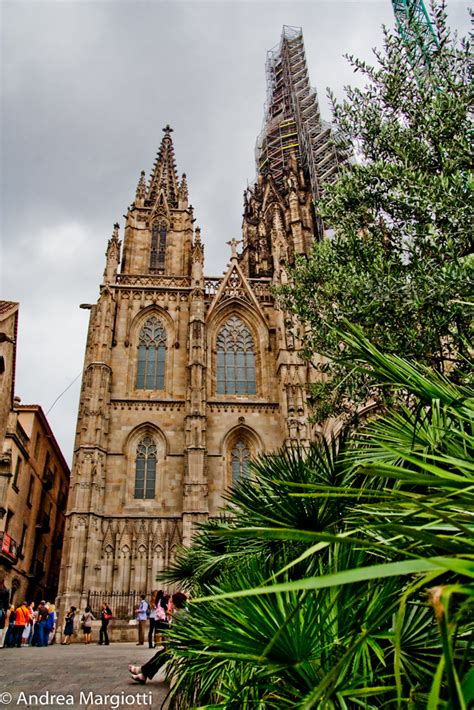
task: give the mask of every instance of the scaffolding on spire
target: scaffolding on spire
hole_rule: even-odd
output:
[[[266,64],[267,84],[267,97],[263,129],[257,140],[256,149],[257,172],[265,174],[270,173],[277,184],[281,184],[285,170],[290,160],[291,153],[295,154],[300,165],[308,171],[313,196],[316,201],[321,196],[324,183],[332,183],[336,178],[339,166],[347,160],[347,155],[336,147],[331,125],[321,119],[316,89],[310,87],[306,61],[302,29],[297,27],[284,26],[279,45],[268,51]]]
[[[420,65],[429,67],[431,55],[438,47],[438,41],[423,0],[391,0],[399,34],[404,42],[411,57],[411,61],[415,67]]]

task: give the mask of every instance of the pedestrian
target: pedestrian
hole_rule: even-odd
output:
[[[39,627],[37,619],[38,615],[38,608],[34,609],[34,603],[32,604],[33,614],[32,627],[31,631],[30,646],[39,646]]]
[[[48,604],[48,609],[49,613],[47,621],[47,625],[48,645],[52,645],[55,641],[55,637],[57,620],[57,614],[54,603]]]
[[[25,645],[30,646],[32,645],[35,624],[36,622],[36,616],[35,605],[32,601],[29,606],[30,616],[30,620],[28,625],[25,629],[23,636],[23,638],[26,638]]]
[[[19,605],[15,611],[15,623],[14,621],[15,629],[15,644],[19,649],[21,646],[23,633],[31,618],[29,608],[26,601],[23,601],[21,605]]]
[[[146,623],[149,613],[149,605],[144,594],[142,594],[139,606],[135,611],[138,624],[138,641],[137,645],[144,645]]]
[[[158,591],[153,591],[150,598],[149,607],[149,625],[148,640],[149,648],[155,648],[155,638],[157,627],[156,625],[157,621],[157,607],[163,594],[162,590]]]
[[[105,601],[102,604],[100,613],[101,619],[101,625],[99,633],[99,640],[98,645],[109,645],[108,628],[109,623],[112,616],[112,612],[110,608]]]
[[[92,621],[96,619],[93,614],[90,606],[86,606],[85,610],[81,618],[81,622],[82,628],[84,635],[84,644],[90,644],[91,640],[91,627]]]
[[[157,674],[160,669],[163,669],[170,657],[170,655],[164,647],[161,647],[159,651],[145,664],[141,666],[129,664],[129,671],[133,680],[141,684],[145,684],[147,680],[151,679]],[[172,599],[173,608],[177,614],[183,613],[186,609],[187,596],[183,593],[180,592],[173,594]]]
[[[70,645],[71,637],[74,632],[74,621],[76,610],[76,606],[71,606],[69,611],[67,613],[65,619],[64,636],[64,640],[62,641],[62,645]]]
[[[6,631],[4,639],[4,647],[12,648],[15,644],[15,617],[16,617],[14,605],[12,603],[6,613],[5,622]]]
[[[38,606],[36,622],[38,627],[38,639],[37,646],[44,647],[48,645],[48,637],[49,635],[47,623],[49,615],[49,611],[46,605],[46,601],[42,600]]]
[[[156,626],[157,632],[155,636],[155,645],[159,645],[162,641],[164,636],[169,629],[169,621],[168,608],[170,597],[171,596],[162,594],[158,606],[157,604],[156,615],[157,619]]]
[[[9,608],[10,592],[6,587],[4,582],[4,578],[0,578],[0,647],[2,646],[3,638],[8,626],[6,623],[6,615]]]

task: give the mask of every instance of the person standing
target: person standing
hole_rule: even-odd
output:
[[[154,648],[155,644],[155,637],[157,626],[157,606],[163,594],[162,590],[152,592],[149,604],[149,625],[148,640],[149,648]]]
[[[43,647],[48,645],[48,628],[47,623],[49,615],[49,611],[44,600],[42,600],[38,606],[37,615],[38,635],[38,639],[37,646]]]
[[[84,634],[84,644],[90,644],[91,640],[91,629],[92,621],[96,619],[93,614],[90,606],[86,606],[85,610],[81,618],[83,632]]]
[[[108,628],[109,622],[112,617],[112,612],[106,602],[103,601],[100,614],[101,618],[101,625],[99,635],[99,640],[98,645],[109,645]]]
[[[30,620],[30,611],[26,601],[24,601],[15,611],[15,645],[19,648],[21,647],[22,637],[24,631]]]
[[[3,637],[5,632],[8,627],[6,623],[6,615],[9,608],[10,592],[6,587],[3,578],[0,578],[0,648],[2,645]]]
[[[55,641],[55,637],[57,617],[56,609],[54,604],[48,604],[48,609],[49,613],[47,621],[47,631],[48,645],[52,645]]]
[[[4,640],[4,647],[12,648],[15,644],[15,609],[12,603],[6,613],[5,623],[6,629]]]
[[[168,606],[170,597],[167,595],[162,594],[162,595],[157,605],[156,612],[156,623],[155,646],[160,644],[169,627]]]
[[[65,620],[64,635],[64,640],[62,641],[62,645],[70,645],[71,637],[74,632],[74,620],[75,616],[76,608],[75,606],[71,606],[69,611],[67,612]]]
[[[30,647],[32,644],[35,622],[36,624],[36,618],[35,603],[31,602],[29,606],[30,616],[30,620],[28,626],[27,626],[23,635],[24,639],[26,634],[26,639],[25,644]]]
[[[141,600],[139,606],[136,610],[136,618],[138,622],[138,641],[137,645],[144,645],[146,622],[148,617],[149,611],[149,605],[144,594],[141,594]]]

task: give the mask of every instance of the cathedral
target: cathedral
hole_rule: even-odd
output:
[[[312,368],[302,359],[299,326],[276,304],[272,287],[285,282],[295,255],[306,254],[320,233],[313,207],[322,183],[317,177],[324,168],[330,179],[338,158],[326,137],[328,129],[320,120],[315,93],[309,86],[301,30],[285,27],[279,47],[269,54],[271,90],[262,134],[257,141],[257,179],[244,195],[242,240],[229,240],[230,262],[220,278],[205,276],[205,246],[190,205],[186,175],[178,176],[171,128],[167,124],[149,180],[141,172],[134,200],[127,212],[123,237],[116,223],[106,250],[105,267],[98,302],[91,309],[78,416],[59,596],[62,609],[71,604],[83,607],[91,593],[149,591],[156,587],[156,574],[171,563],[178,545],[189,543],[197,522],[219,515],[227,488],[247,473],[249,459],[262,453],[309,442],[313,436],[306,390]]]

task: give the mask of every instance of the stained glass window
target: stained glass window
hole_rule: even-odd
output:
[[[140,331],[138,347],[138,357],[136,385],[137,389],[153,389],[160,390],[164,389],[166,346],[166,332],[160,320],[155,317],[151,317],[145,323]]]
[[[139,443],[137,447],[136,457],[135,478],[135,486],[134,497],[137,499],[150,499],[155,498],[156,472],[157,460],[157,448],[155,443],[150,436],[145,436]]]
[[[243,477],[247,477],[249,472],[248,468],[250,459],[250,452],[244,441],[239,440],[235,445],[231,453],[231,459],[232,481],[234,483]]]
[[[217,394],[256,394],[255,357],[253,338],[247,326],[237,316],[231,316],[220,331],[217,338]]]

